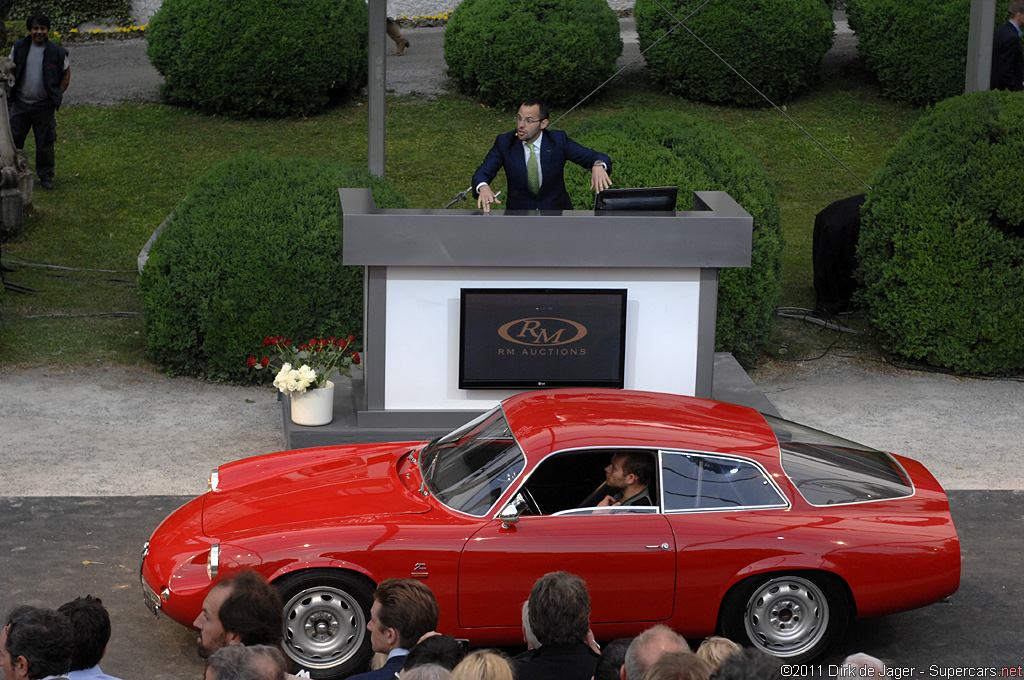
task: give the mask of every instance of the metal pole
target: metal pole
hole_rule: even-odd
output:
[[[385,154],[386,78],[386,0],[368,0],[368,57],[369,61],[368,76],[368,168],[369,172],[380,177],[385,176]]]
[[[965,93],[989,89],[990,85],[993,38],[995,23],[996,0],[972,0],[971,6],[967,60],[967,68],[965,82]]]

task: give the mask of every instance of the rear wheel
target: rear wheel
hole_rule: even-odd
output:
[[[312,678],[340,678],[366,670],[372,653],[367,626],[374,588],[372,583],[357,574],[327,569],[315,569],[287,576],[275,582],[284,601],[284,651],[300,669],[308,670]]]
[[[723,635],[741,644],[748,644],[775,656],[794,663],[809,661],[825,653],[845,631],[850,611],[848,597],[841,583],[832,575],[816,573],[795,574],[768,574],[752,577],[734,586],[723,601],[720,619]]]

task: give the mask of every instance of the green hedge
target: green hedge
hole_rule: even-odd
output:
[[[858,38],[858,48],[864,58],[866,68],[877,76],[883,96],[897,101],[918,106],[937,102],[964,92],[971,0],[847,0],[848,21]],[[1000,3],[997,13],[1000,23],[1006,21],[1005,3]]]
[[[698,120],[682,113],[636,114],[622,113],[591,118],[569,130],[571,138],[591,148],[608,153],[613,161],[612,179],[616,187],[636,187],[674,185],[679,187],[677,210],[693,210],[693,191],[716,190],[727,191],[754,219],[751,268],[727,268],[720,271],[716,339],[716,350],[732,352],[741,364],[749,366],[756,360],[770,337],[780,289],[782,239],[778,204],[764,168],[738,141],[722,128]],[[566,181],[576,209],[591,209],[593,204],[589,172],[572,164],[566,166]]]
[[[249,355],[261,351],[264,335],[278,335],[303,340],[313,337],[362,335],[362,267],[342,267],[337,194],[338,187],[370,187],[379,208],[406,208],[408,203],[384,181],[365,171],[322,160],[265,158],[261,156],[240,156],[225,161],[202,176],[165,224],[139,280],[148,350],[160,368],[170,373],[200,376],[212,380],[246,381],[256,379],[244,362]]]
[[[366,82],[367,50],[367,10],[364,0],[165,0],[149,23],[147,54],[152,64],[166,79],[160,90],[166,101],[227,115],[284,117],[313,114],[349,96]]]
[[[1024,162],[1024,101],[1018,93],[985,91],[946,100],[924,115],[901,141],[879,173],[863,209],[858,255],[860,262],[858,277],[864,286],[861,299],[873,324],[880,330],[884,347],[897,355],[966,373],[995,375],[1024,369]]]
[[[448,75],[457,90],[490,105],[514,109],[525,99],[539,97],[552,106],[574,103],[589,93],[615,72],[616,61],[622,50],[617,17],[604,0],[463,0],[450,16],[444,39],[444,52]]]
[[[645,53],[652,78],[667,91],[694,100],[762,107],[768,103],[717,57],[716,53],[766,96],[778,103],[806,90],[817,81],[821,58],[832,45],[834,29],[830,8],[820,0],[752,0],[748,2],[705,2],[701,0],[637,0],[635,7],[636,23],[641,50],[646,50],[682,19],[685,23]]]
[[[10,8],[8,19],[21,21],[19,38],[25,35],[24,24],[28,17],[35,14],[45,14],[51,21],[51,29],[62,33],[85,22],[108,22],[121,26],[128,26],[131,22],[131,0],[16,0]]]

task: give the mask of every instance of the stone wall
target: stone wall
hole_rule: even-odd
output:
[[[459,4],[459,0],[391,0],[397,14],[413,19],[417,17],[435,17],[454,10]],[[160,6],[162,0],[132,0],[133,21],[137,25],[146,24]],[[632,9],[635,0],[606,0],[612,9],[619,10]]]

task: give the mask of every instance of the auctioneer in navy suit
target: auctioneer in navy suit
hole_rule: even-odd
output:
[[[540,155],[541,185],[536,196],[528,188],[527,170],[523,143],[514,131],[497,136],[493,146],[473,176],[472,181],[474,197],[478,195],[477,187],[482,183],[490,184],[500,168],[504,167],[506,176],[508,193],[505,205],[507,210],[571,210],[573,206],[565,187],[563,170],[566,161],[571,161],[589,170],[598,160],[604,163],[609,174],[611,170],[611,159],[606,155],[589,149],[571,140],[564,131],[545,129],[542,134]]]

